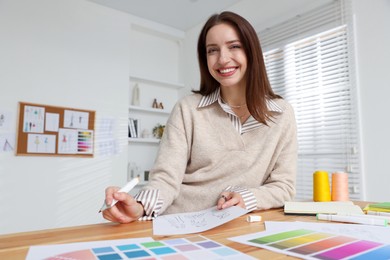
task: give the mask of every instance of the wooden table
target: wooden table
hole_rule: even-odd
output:
[[[81,242],[102,240],[121,239],[143,237],[151,237],[156,240],[161,240],[176,237],[184,237],[193,236],[193,234],[188,235],[168,236],[153,236],[151,221],[140,221],[127,224],[105,223],[73,227],[11,234],[0,236],[0,259],[25,259],[30,246],[37,245],[59,244],[75,242]],[[297,258],[277,253],[264,249],[238,243],[228,240],[228,238],[241,235],[259,232],[265,230],[264,221],[295,221],[318,222],[314,216],[284,215],[283,208],[263,211],[252,212],[251,214],[262,216],[262,221],[250,223],[246,221],[247,214],[220,226],[199,234],[254,257],[264,259],[297,259]],[[362,207],[368,204],[363,202],[356,202],[354,203]]]

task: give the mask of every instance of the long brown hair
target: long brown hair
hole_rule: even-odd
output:
[[[197,47],[200,72],[200,90],[193,90],[194,93],[198,93],[202,95],[208,95],[214,92],[220,86],[219,82],[215,80],[209,72],[207,64],[206,41],[206,37],[209,30],[214,26],[223,23],[227,24],[233,27],[238,34],[247,58],[247,70],[245,75],[247,84],[246,89],[246,102],[250,113],[256,120],[267,125],[267,121],[273,114],[267,109],[266,100],[269,99],[282,98],[274,93],[270,85],[267,74],[260,42],[254,29],[248,21],[239,15],[228,11],[218,14],[214,14],[207,20],[200,33]]]

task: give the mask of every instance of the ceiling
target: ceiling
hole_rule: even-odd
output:
[[[156,22],[183,31],[187,31],[196,26],[205,22],[210,15],[226,10],[230,10],[233,5],[239,10],[238,13],[242,15],[254,25],[259,24],[267,24],[276,18],[294,16],[323,4],[334,0],[89,0],[90,1],[108,7],[148,20]],[[252,5],[255,9],[247,8]]]
[[[185,31],[203,22],[211,15],[233,5],[242,0],[90,0],[90,1],[118,10],[149,20],[169,26],[180,30]]]

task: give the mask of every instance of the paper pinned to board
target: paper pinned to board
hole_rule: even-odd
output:
[[[216,227],[232,220],[247,213],[247,210],[237,206],[233,206],[219,211],[216,207],[214,207],[200,211],[186,213],[163,215],[158,217],[153,220],[153,235],[172,235],[185,234],[196,233],[204,231]]]

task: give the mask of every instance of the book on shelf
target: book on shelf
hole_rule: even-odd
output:
[[[138,119],[130,118],[129,119],[129,137],[133,138],[137,138],[139,135],[139,121]]]
[[[373,211],[386,212],[390,212],[390,202],[382,202],[380,203],[375,203],[369,204],[362,210],[367,211]]]

